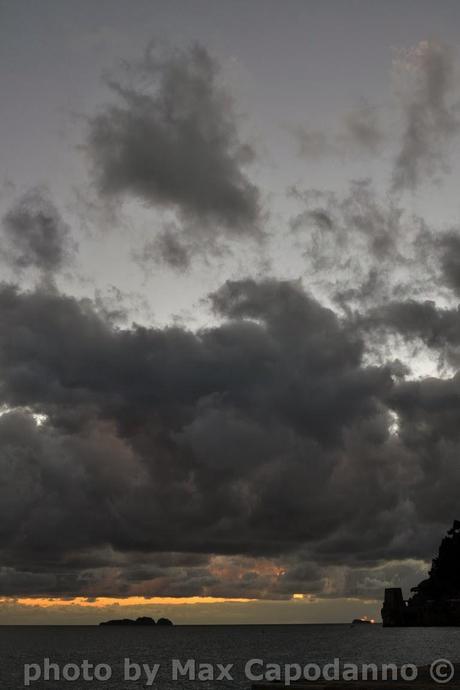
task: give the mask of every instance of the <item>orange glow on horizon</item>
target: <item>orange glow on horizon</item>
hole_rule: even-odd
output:
[[[151,597],[129,596],[124,598],[110,597],[101,597],[89,598],[85,597],[63,598],[42,597],[8,598],[4,597],[0,598],[0,603],[9,603],[13,602],[19,605],[44,608],[61,607],[69,607],[98,608],[118,606],[140,606],[157,605],[161,606],[170,605],[220,604],[221,603],[248,603],[256,600],[247,598],[227,598],[199,596],[187,597]]]

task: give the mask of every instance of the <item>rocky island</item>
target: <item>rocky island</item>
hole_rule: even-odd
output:
[[[172,626],[173,624],[171,620],[167,618],[160,618],[155,622],[154,618],[146,617],[139,617],[136,619],[115,619],[99,623],[100,626]]]
[[[413,594],[406,602],[403,597],[401,588],[387,588],[381,613],[384,627],[418,626],[460,626],[460,521],[455,520],[452,527],[443,539],[439,548],[438,556],[433,559],[432,564],[428,577],[412,589]]]

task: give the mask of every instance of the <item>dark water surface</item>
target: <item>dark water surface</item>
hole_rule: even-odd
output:
[[[183,690],[195,688],[250,688],[251,684],[245,673],[245,666],[249,659],[262,659],[266,663],[298,663],[302,665],[313,662],[323,665],[339,658],[341,664],[348,662],[404,665],[410,663],[418,665],[429,664],[441,657],[460,663],[460,628],[428,628],[384,629],[380,625],[351,627],[347,625],[263,625],[259,626],[179,626],[171,628],[105,628],[80,626],[70,627],[55,626],[13,627],[0,626],[0,690],[16,690],[24,687],[24,665],[36,663],[43,674],[45,657],[58,665],[61,671],[66,664],[73,663],[79,667],[80,679],[73,681],[63,679],[31,682],[29,687],[59,689],[110,688],[116,690],[147,687],[145,675],[138,681],[124,680],[124,658],[139,664],[161,664],[157,678],[151,687],[162,690]],[[218,669],[214,681],[192,681],[182,677],[172,681],[172,659],[179,659],[183,665],[189,659],[195,659],[197,663],[234,664],[231,673],[233,680],[217,681]],[[82,663],[86,660],[92,664],[108,664],[113,672],[109,681],[84,680]],[[255,666],[254,671],[260,672],[260,666]],[[86,675],[90,675],[94,672],[89,668]]]

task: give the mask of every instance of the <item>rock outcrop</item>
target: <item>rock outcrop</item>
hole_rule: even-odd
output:
[[[384,627],[401,626],[460,626],[460,521],[455,520],[452,527],[442,541],[439,550],[438,556],[433,559],[428,578],[412,589],[413,595],[405,602],[400,588],[390,588],[385,590],[385,598],[382,609],[382,619]]]
[[[156,625],[165,626],[172,626],[173,624],[171,620],[166,618],[160,618],[156,623],[154,619],[148,617],[140,617],[134,620],[132,619],[115,619],[103,622],[98,625],[105,626],[158,626]]]

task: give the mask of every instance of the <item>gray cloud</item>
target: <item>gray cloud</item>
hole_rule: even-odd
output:
[[[418,340],[440,355],[439,366],[442,367],[446,362],[455,367],[460,364],[460,312],[458,307],[450,308],[439,308],[434,301],[428,300],[423,302],[409,299],[404,301],[394,301],[373,309],[361,320],[361,324],[367,329],[378,330],[383,334],[391,332],[399,334],[408,342],[413,342]]]
[[[343,309],[365,309],[388,300],[416,297],[423,291],[426,295],[441,279],[439,268],[440,237],[419,217],[406,211],[392,195],[378,195],[369,179],[352,181],[346,193],[342,195],[323,190],[291,190],[291,196],[300,203],[300,212],[290,219],[290,227],[303,254],[308,271],[313,275],[315,283]]]
[[[414,189],[422,180],[424,175],[432,176],[445,165],[446,146],[459,129],[459,122],[454,109],[448,101],[453,89],[453,52],[449,46],[431,41],[422,41],[408,54],[403,62],[403,69],[413,73],[415,83],[406,98],[405,109],[405,128],[400,151],[397,158],[393,174],[393,189]]]
[[[158,253],[158,257],[165,263],[174,268],[180,270],[186,270],[190,264],[190,251],[184,243],[182,242],[180,237],[170,229],[166,229],[158,238],[154,246]]]
[[[188,269],[190,265],[192,257],[199,251],[199,247],[190,243],[190,239],[184,231],[179,228],[174,224],[169,224],[163,230],[154,240],[147,241],[141,251],[134,254],[136,261],[143,267],[147,267],[152,264],[166,264],[171,268],[178,271],[184,271]]]
[[[440,261],[442,273],[442,277],[441,282],[451,288],[458,297],[460,294],[460,234],[454,231],[450,231],[441,235],[437,243],[437,248],[440,255]]]
[[[219,68],[205,48],[197,44],[188,49],[159,54],[149,51],[141,63],[131,66],[129,83],[111,80],[109,84],[115,100],[90,119],[87,148],[98,190],[105,197],[132,196],[152,206],[175,209],[186,220],[188,229],[214,236],[222,232],[234,237],[260,237],[259,220],[260,210],[259,193],[244,172],[244,167],[255,157],[252,148],[241,141],[230,97],[219,84]]]
[[[403,82],[400,88],[402,102],[403,132],[392,173],[391,187],[393,191],[414,189],[425,179],[446,171],[447,166],[448,145],[459,132],[460,121],[457,115],[458,104],[452,101],[455,95],[454,54],[452,46],[434,41],[422,41],[412,49],[400,52],[395,64]],[[312,128],[302,124],[291,128],[291,132],[297,142],[299,155],[316,160],[328,157],[344,157],[350,154],[378,155],[388,136],[382,124],[378,109],[364,100],[349,112],[344,114],[334,132]]]
[[[69,227],[62,218],[57,208],[44,192],[38,189],[33,189],[22,196],[3,218],[3,246],[2,254],[10,264],[19,269],[23,269],[31,267],[36,268],[46,273],[53,273],[60,270],[69,262],[75,249],[75,245],[72,241]]]
[[[316,129],[310,129],[303,125],[298,125],[290,129],[298,146],[298,152],[300,156],[317,160],[327,156],[339,155],[340,152],[333,138],[329,137],[324,131]]]
[[[344,132],[342,136],[345,145],[354,146],[370,153],[374,154],[378,153],[385,138],[384,132],[379,119],[377,109],[364,101],[344,116]]]
[[[300,156],[317,160],[331,156],[340,157],[356,154],[369,154],[374,155],[379,152],[385,138],[385,134],[381,124],[377,109],[365,101],[362,101],[342,117],[335,132],[327,132],[320,129],[311,129],[304,125],[298,125],[291,128],[291,132],[298,145],[298,151]]]
[[[429,484],[419,451],[427,439],[415,428],[404,380],[389,366],[375,367],[364,364],[364,342],[355,323],[342,320],[305,293],[299,283],[248,280],[225,283],[210,299],[221,324],[195,332],[177,327],[120,329],[91,303],[41,289],[26,293],[4,284],[0,291],[0,349],[1,401],[15,410],[0,417],[0,543],[5,591],[20,593],[76,594],[202,594],[288,598],[296,590],[341,597],[349,585],[327,590],[333,568],[345,567],[353,589],[386,560],[416,558],[429,554],[442,527],[423,505],[442,490]],[[390,410],[399,411],[400,435],[392,434]],[[454,453],[441,457],[452,482]],[[47,414],[47,421],[37,427],[30,412]],[[455,484],[442,484],[451,506]],[[458,441],[454,426],[449,427],[452,449]],[[442,422],[436,428],[440,436],[446,433]]]

